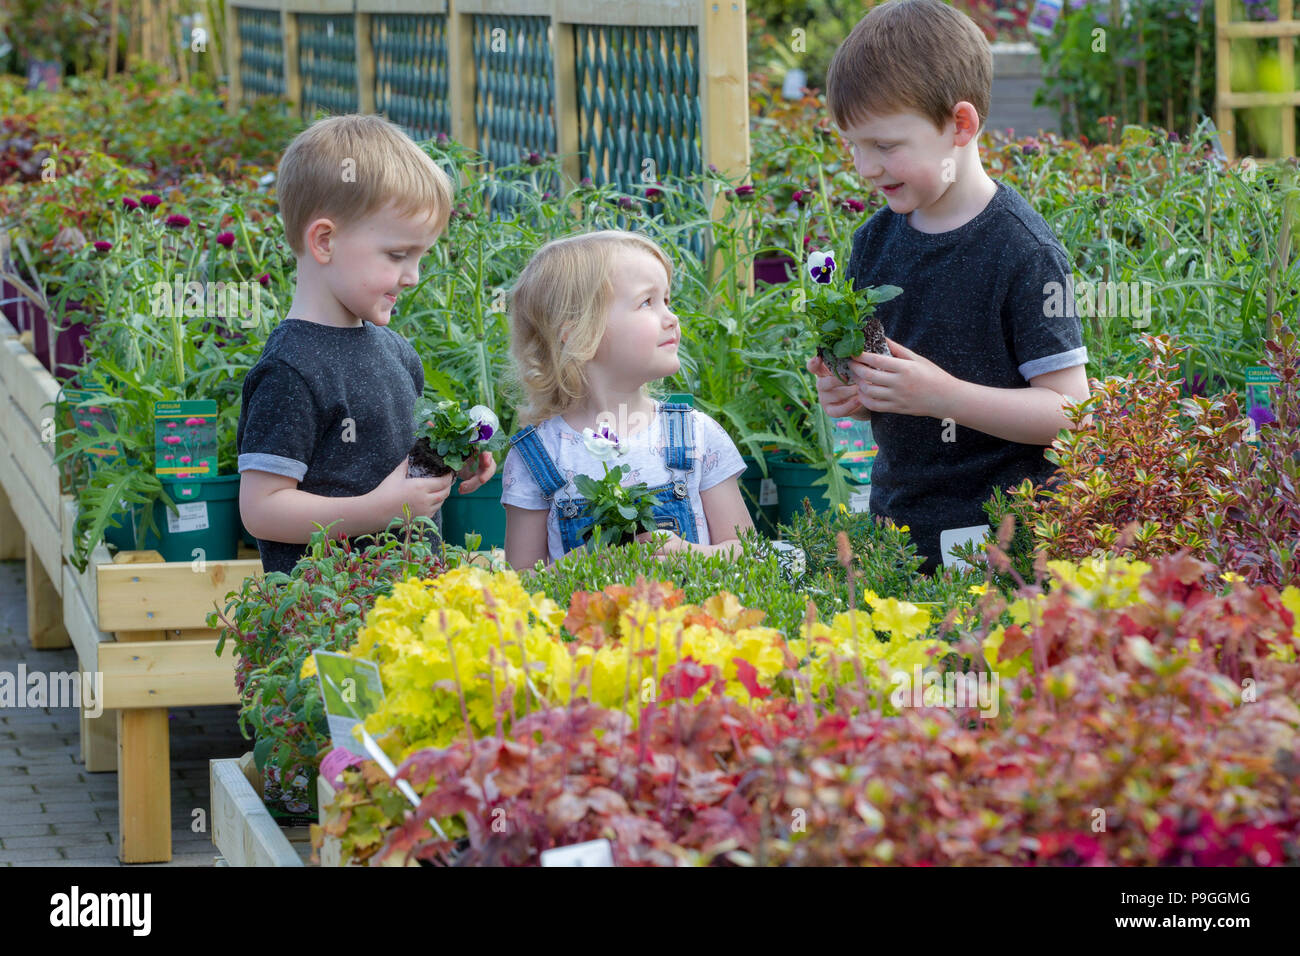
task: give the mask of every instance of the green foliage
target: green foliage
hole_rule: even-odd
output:
[[[489,422],[490,436],[483,440],[480,419],[470,415],[479,408],[463,410],[459,402],[452,400],[435,401],[422,396],[416,403],[414,412],[416,440],[427,439],[430,447],[452,472],[459,472],[466,462],[472,460],[482,451],[497,452],[506,446],[508,438],[505,432]],[[491,411],[483,407],[482,412]]]
[[[274,766],[280,780],[289,781],[300,773],[313,774],[330,736],[316,677],[301,677],[304,663],[314,650],[344,651],[352,646],[368,612],[378,597],[390,593],[394,583],[413,575],[428,579],[445,571],[448,554],[457,561],[455,550],[447,552],[430,544],[431,519],[407,517],[395,521],[363,548],[354,548],[352,542],[327,536],[327,528],[312,533],[308,552],[288,575],[279,572],[244,579],[239,590],[227,594],[225,608],[208,614],[207,627],[221,629],[216,651],[220,656],[230,641],[236,661],[236,685],[240,695],[240,727],[246,738],[252,734],[258,742],[258,767]],[[306,788],[312,802],[315,798],[314,788]]]
[[[653,510],[657,500],[643,481],[624,486],[622,479],[631,470],[629,465],[619,465],[610,470],[607,465],[603,478],[595,479],[581,473],[574,476],[573,481],[580,495],[586,499],[587,514],[593,520],[593,544],[597,549],[605,542],[616,542],[627,536],[633,537],[642,531],[654,531],[657,526]]]
[[[594,553],[572,552],[546,569],[521,575],[526,589],[539,590],[565,607],[577,591],[596,591],[613,584],[635,581],[638,577],[667,582],[683,589],[686,603],[701,604],[721,590],[733,593],[744,607],[767,612],[763,624],[797,636],[810,601],[824,621],[850,608],[848,574],[836,557],[836,536],[843,531],[849,537],[858,589],[869,588],[878,595],[932,606],[936,623],[950,609],[968,604],[970,585],[986,581],[984,573],[945,567],[931,577],[918,572],[922,562],[905,532],[865,513],[838,512],[819,514],[809,508],[790,524],[779,528],[782,539],[806,552],[806,570],[792,579],[769,541],[750,529],[740,534],[741,553],[734,558],[721,554],[704,556],[698,552],[675,552],[656,557],[651,543],[638,543]]]
[[[1106,141],[1117,120],[1121,127],[1130,123],[1158,125],[1190,136],[1206,115],[1212,115],[1215,101],[1214,4],[1208,0],[1129,0],[1127,17],[1121,14],[1121,0],[1094,0],[1075,9],[1068,2],[1051,36],[1035,36],[1044,63],[1043,80],[1035,95],[1035,105],[1057,109],[1063,131],[1074,139],[1084,135],[1092,142]]]

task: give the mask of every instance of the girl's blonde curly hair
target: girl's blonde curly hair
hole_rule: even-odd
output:
[[[513,288],[510,299],[511,352],[515,365],[516,383],[525,401],[517,419],[520,425],[535,424],[566,411],[585,399],[588,390],[587,363],[594,357],[603,336],[614,293],[613,272],[617,254],[626,248],[649,253],[663,264],[671,288],[673,265],[660,246],[643,234],[616,230],[604,230],[556,239],[539,248],[527,264]]]

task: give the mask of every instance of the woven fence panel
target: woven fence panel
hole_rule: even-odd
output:
[[[702,150],[698,74],[698,31],[692,27],[628,27],[579,25],[575,27],[575,64],[582,174],[598,184],[612,182],[626,190],[645,183],[645,173],[660,181],[665,174],[683,177],[700,171]]]
[[[353,15],[297,14],[299,41],[298,59],[301,84],[301,114],[304,119],[311,119],[319,108],[334,115],[356,112],[360,106],[356,81],[356,45]]]
[[[556,152],[556,126],[553,112],[554,76],[549,17],[527,16],[477,15],[473,16],[472,45],[476,75],[474,113],[480,151],[495,168],[519,163],[532,152],[544,155]],[[493,185],[491,196],[494,214],[510,210],[514,204],[505,182]]]
[[[451,128],[450,117],[446,15],[376,15],[371,18],[371,37],[375,66],[375,109],[401,126],[417,141],[433,138],[438,132],[449,133]]]
[[[239,73],[243,100],[247,102],[259,96],[281,96],[285,95],[283,30],[280,11],[234,8],[240,44]]]

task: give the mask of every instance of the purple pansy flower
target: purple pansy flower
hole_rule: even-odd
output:
[[[836,264],[832,253],[818,251],[810,254],[807,263],[808,273],[813,280],[821,284],[829,284],[836,268]]]

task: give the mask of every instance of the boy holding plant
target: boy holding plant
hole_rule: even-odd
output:
[[[873,466],[870,512],[908,526],[928,574],[940,566],[940,536],[981,538],[988,525],[982,506],[997,487],[1047,480],[1055,469],[1042,452],[1069,423],[1063,407],[1090,394],[1081,326],[1076,316],[1055,317],[1045,306],[1048,288],[1066,288],[1071,265],[1063,247],[1040,215],[1010,186],[990,179],[982,166],[977,138],[988,112],[993,64],[987,40],[968,17],[938,0],[891,0],[867,13],[837,50],[827,74],[827,103],[861,177],[883,191],[887,204],[856,231],[846,273],[856,287],[898,285],[903,294],[876,307],[890,355],[863,353],[852,360],[848,382],[834,375],[819,357],[807,362],[827,414],[871,421],[879,452]]]
[[[257,540],[265,572],[291,572],[316,526],[337,522],[330,534],[350,538],[381,531],[408,506],[413,515],[434,516],[449,493],[453,476],[407,478],[408,455],[415,440],[414,407],[424,388],[423,367],[411,344],[387,326],[398,294],[418,281],[418,263],[448,223],[453,191],[447,175],[394,124],[374,115],[345,115],[319,120],[292,141],[279,165],[277,193],[287,239],[297,259],[296,290],[286,318],[271,332],[259,361],[244,379],[238,434],[241,518]],[[485,451],[463,469],[461,493],[473,491],[495,474],[495,460]]]

